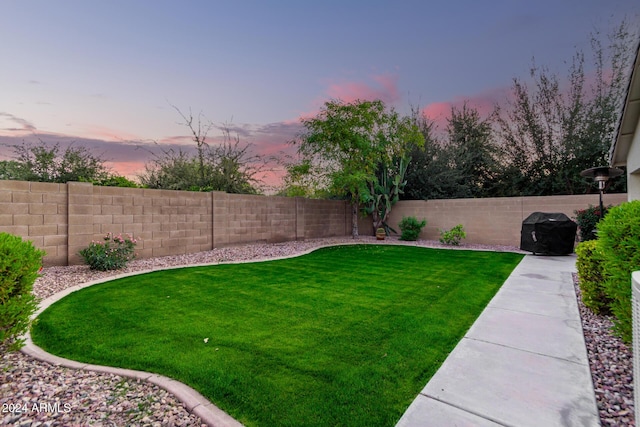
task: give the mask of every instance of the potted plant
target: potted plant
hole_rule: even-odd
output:
[[[376,231],[376,239],[379,240],[384,240],[386,236],[386,232],[384,228],[383,227],[379,227]]]

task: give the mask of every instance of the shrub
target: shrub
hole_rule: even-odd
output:
[[[577,255],[577,267],[579,279],[579,284],[582,294],[582,300],[586,307],[590,308],[596,314],[610,314],[611,299],[607,295],[604,288],[603,265],[603,254],[598,240],[590,240],[582,242],[576,247],[575,251]]]
[[[600,210],[599,205],[595,207],[589,204],[589,208],[574,211],[576,223],[578,224],[580,241],[587,241],[597,239],[596,230],[596,226],[600,219]],[[603,216],[607,214],[608,210],[611,209],[612,205],[603,207]]]
[[[99,270],[104,271],[124,268],[129,261],[135,258],[135,246],[137,242],[131,235],[122,236],[109,233],[104,237],[104,242],[100,242],[92,241],[88,247],[79,251],[79,253],[92,270]]]
[[[401,235],[400,240],[411,241],[416,241],[423,227],[426,226],[427,222],[425,219],[418,221],[416,217],[412,216],[407,217],[403,217],[399,225],[401,231]]]
[[[462,239],[466,238],[466,232],[465,232],[462,224],[458,224],[449,230],[440,230],[440,242],[445,244],[458,246]]]
[[[598,237],[603,256],[603,270],[605,278],[604,284],[607,295],[611,300],[611,310],[615,317],[614,322],[616,332],[627,342],[631,342],[632,332],[631,283],[631,271],[640,270],[640,199],[611,208],[608,213],[598,225]]]
[[[30,319],[37,308],[38,301],[32,293],[32,288],[42,264],[43,251],[36,249],[30,241],[23,241],[20,237],[5,233],[0,233],[0,347],[12,351],[21,348],[25,341],[19,337],[27,331],[30,325]]]

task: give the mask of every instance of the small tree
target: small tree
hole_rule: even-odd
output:
[[[205,156],[205,151],[208,147],[206,140],[209,132],[212,128],[214,124],[209,121],[204,122],[202,112],[199,114],[197,124],[190,109],[188,116],[186,115],[178,108],[172,105],[172,106],[182,118],[184,121],[183,125],[187,127],[191,133],[193,141],[196,143],[197,155],[197,174],[202,186],[206,179]]]
[[[197,160],[192,156],[181,149],[177,150],[170,149],[168,150],[163,150],[162,155],[155,155],[151,161],[146,163],[144,172],[137,176],[143,186],[155,189],[186,190],[192,189],[196,190],[201,188],[200,183]]]
[[[210,184],[213,189],[230,193],[254,194],[258,193],[257,187],[261,184],[258,175],[266,171],[268,159],[250,153],[251,144],[241,144],[239,135],[232,136],[228,126],[222,126],[223,137],[223,143],[208,148],[206,160],[212,171],[210,178]]]
[[[380,164],[389,165],[394,157],[398,157],[404,154],[408,144],[423,145],[422,135],[410,118],[400,118],[395,111],[387,111],[382,101],[358,101],[347,103],[340,101],[327,101],[317,117],[301,120],[307,131],[293,143],[298,144],[298,152],[304,160],[317,165],[326,170],[331,190],[338,195],[346,196],[350,199],[352,207],[352,237],[358,236],[358,217],[359,205],[371,184],[376,181],[376,170]]]
[[[160,155],[153,153],[153,159],[145,164],[145,171],[137,177],[143,185],[150,188],[199,191],[224,191],[229,193],[258,194],[257,186],[261,183],[257,176],[266,170],[267,159],[251,154],[249,144],[241,144],[239,136],[232,136],[229,128],[226,124],[221,127],[222,133],[222,142],[207,144],[208,133],[215,126],[210,123],[202,124],[202,116],[195,122],[191,113],[187,116],[174,107],[185,121],[183,125],[189,128],[193,140],[196,144],[194,156],[192,149],[163,149]]]

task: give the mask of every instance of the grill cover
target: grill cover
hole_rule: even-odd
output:
[[[522,224],[521,239],[520,249],[538,254],[549,255],[567,255],[573,253],[577,228],[577,224],[563,213],[552,213],[534,212],[525,219]]]

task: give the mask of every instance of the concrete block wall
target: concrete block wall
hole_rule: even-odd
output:
[[[351,211],[350,204],[345,201],[340,202],[328,203],[324,200],[298,198],[298,205],[297,209],[303,211],[304,228],[301,232],[304,239],[339,236],[351,235]]]
[[[215,192],[211,194],[213,199],[214,247],[252,242],[266,242],[271,243],[295,240],[349,235],[351,231],[351,218],[344,215],[347,205],[345,201],[315,200],[300,198],[270,197],[251,195],[238,195]]]
[[[0,181],[0,232],[10,233],[32,241],[37,248],[44,249],[47,253],[46,259],[49,265],[66,265],[68,254],[67,228],[68,205],[67,190],[66,185],[61,184],[15,181]]]
[[[522,221],[533,212],[563,213],[573,219],[574,211],[598,204],[598,194],[587,195],[551,196],[472,199],[460,199],[417,201],[400,201],[394,206],[389,219],[389,224],[399,232],[398,224],[404,216],[414,216],[420,220],[427,219],[427,225],[420,234],[420,239],[439,240],[441,229],[449,229],[458,224],[463,224],[468,237],[463,242],[470,243],[515,246],[519,246]],[[606,205],[616,205],[627,201],[627,194],[605,194],[602,201]]]
[[[296,228],[296,199],[280,197],[269,197],[254,195],[239,195],[220,192],[212,192],[213,213],[213,222],[214,226],[213,239],[215,247],[252,242],[279,242],[297,239]]]
[[[0,232],[9,232],[30,240],[38,247],[46,250],[45,265],[64,265],[81,263],[78,251],[94,240],[100,240],[108,233],[128,233],[138,239],[137,252],[141,258],[183,254],[209,250],[216,247],[255,242],[276,242],[351,235],[351,206],[345,201],[226,194],[221,192],[206,193],[132,188],[101,187],[86,183],[59,184],[13,181],[0,181]],[[562,212],[573,218],[575,210],[598,204],[598,194],[587,195],[415,201],[402,201],[394,206],[388,223],[400,233],[398,225],[404,215],[427,219],[428,223],[421,234],[421,239],[438,240],[440,229],[448,229],[459,223],[464,225],[467,235],[465,242],[498,245],[519,246],[522,220],[534,211]],[[603,203],[616,205],[627,200],[627,194],[605,194]],[[373,235],[370,218],[359,218],[360,235]]]
[[[138,240],[136,248],[139,257],[144,258],[191,253],[212,249],[212,206],[210,193],[189,192],[181,191],[91,186],[92,190],[92,218],[86,219],[92,224],[91,239],[87,239],[86,235],[79,239],[79,247],[74,247],[75,253],[92,240],[101,240],[107,233],[120,234],[130,234]],[[74,256],[70,261],[77,264],[80,260]]]
[[[345,201],[316,200],[229,194],[218,192],[204,193],[194,192],[93,186],[89,183],[70,182],[66,184],[58,184],[12,181],[0,181],[0,232],[8,232],[29,240],[47,252],[44,261],[45,265],[60,265],[77,264],[83,262],[77,252],[93,240],[101,241],[107,233],[130,234],[138,240],[136,251],[141,258],[183,254],[209,250],[215,247],[254,242],[274,242],[351,234],[351,221],[344,216]]]

